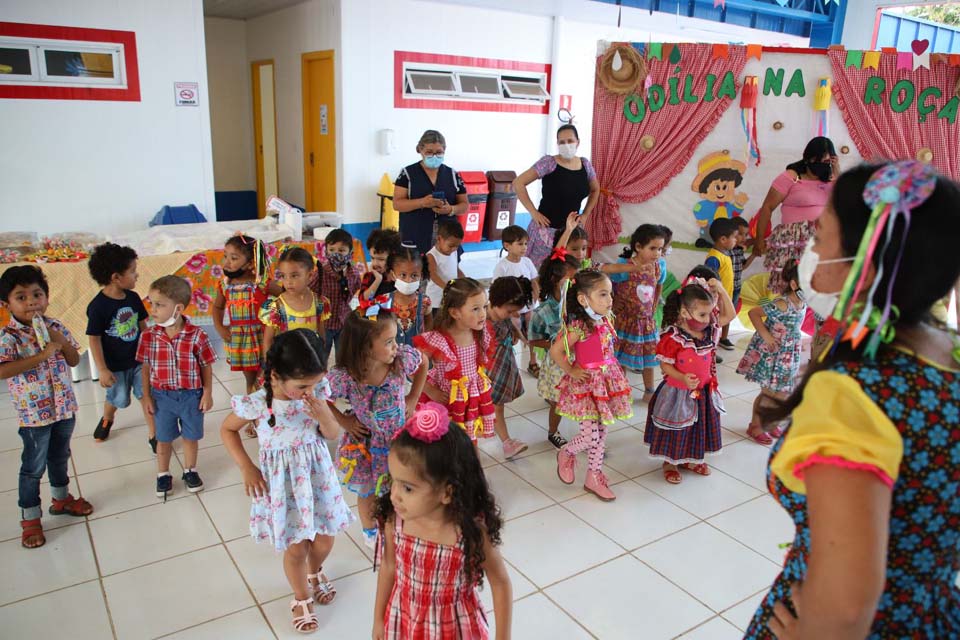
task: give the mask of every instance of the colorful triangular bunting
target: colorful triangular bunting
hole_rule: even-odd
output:
[[[907,70],[911,71],[914,69],[913,64],[913,54],[910,52],[898,52],[897,57],[896,70]]]
[[[881,54],[879,51],[864,51],[862,61],[862,69],[872,68],[878,71]]]
[[[763,47],[759,44],[748,44],[746,48],[747,54],[746,59],[756,58],[758,60],[762,60],[762,53]]]
[[[912,71],[922,67],[929,69],[930,67],[930,52],[925,50],[922,54],[913,54],[913,61]]]
[[[729,51],[729,45],[725,44],[714,44],[712,51],[712,58],[715,59],[723,58],[724,59],[728,59]]]
[[[651,42],[648,47],[648,55],[649,59],[663,60],[663,43],[655,42]]]
[[[844,67],[846,68],[851,67],[860,68],[862,64],[864,52],[856,50],[848,50],[847,53]]]

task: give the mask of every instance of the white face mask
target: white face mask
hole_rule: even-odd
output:
[[[566,143],[562,144],[558,144],[558,149],[559,153],[563,158],[568,160],[574,158],[576,154],[578,146],[577,143]]]
[[[158,326],[166,328],[174,325],[178,320],[180,316],[179,315],[176,306],[174,312],[166,321],[162,322],[155,322],[156,326]]]
[[[606,316],[598,313],[593,310],[589,305],[585,305],[585,310],[588,315],[593,321],[598,322],[602,321]]]
[[[826,260],[821,260],[818,254],[813,249],[814,241],[811,237],[798,264],[798,276],[800,288],[803,293],[803,297],[807,305],[821,318],[826,318],[831,315],[838,302],[840,292],[826,293],[817,291],[813,288],[812,279],[819,265],[836,263],[853,262],[855,257]]]
[[[408,282],[401,280],[395,280],[395,287],[398,292],[404,295],[412,295],[419,290],[421,283],[417,281],[413,282]]]

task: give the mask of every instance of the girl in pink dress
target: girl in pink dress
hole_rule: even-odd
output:
[[[473,441],[494,436],[494,407],[491,394],[491,382],[486,370],[495,347],[493,334],[488,324],[486,311],[487,297],[484,288],[473,278],[460,278],[449,282],[444,291],[435,330],[422,333],[414,339],[414,344],[432,364],[424,390],[423,401],[432,400],[447,406],[451,421],[464,429]]]
[[[575,481],[576,453],[588,451],[588,470],[584,488],[604,501],[615,500],[602,469],[607,425],[632,416],[631,388],[614,354],[615,331],[608,316],[612,307],[612,283],[605,274],[594,271],[581,271],[572,279],[564,300],[566,319],[560,338],[555,340],[549,354],[565,373],[558,386],[557,414],[580,422],[580,433],[558,451],[558,476],[567,485]]]
[[[498,640],[510,638],[512,603],[509,575],[499,550],[502,521],[473,446],[463,430],[451,424],[447,410],[437,403],[429,402],[421,406],[393,439],[388,459],[391,482],[390,491],[378,499],[376,513],[382,536],[382,551],[374,611],[373,640],[483,640],[489,637],[488,623],[478,591],[486,575],[492,590]]]

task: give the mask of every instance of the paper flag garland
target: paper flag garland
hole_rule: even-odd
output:
[[[755,165],[759,166],[761,158],[757,134],[757,102],[759,94],[759,84],[757,76],[746,76],[741,93],[740,105],[741,111],[741,122],[747,142],[750,157],[755,159]]]
[[[904,70],[913,71],[913,54],[909,52],[897,52],[897,57],[896,70]]]
[[[862,69],[872,68],[878,71],[881,54],[879,51],[863,51],[863,60]]]
[[[662,54],[663,47],[663,43],[655,43],[651,42],[648,47],[648,55],[649,59],[654,59],[663,60],[663,52]]]
[[[851,67],[860,68],[862,64],[864,52],[855,50],[849,50],[848,49],[844,67],[845,68]]]
[[[818,82],[818,87],[814,95],[814,109],[816,113],[817,126],[815,136],[829,137],[829,111],[831,102],[832,94],[831,82],[830,78],[820,78]]]
[[[746,48],[747,55],[746,58],[748,60],[755,57],[758,61],[762,59],[762,45],[756,44],[748,44]]]
[[[678,64],[681,60],[681,53],[679,44],[673,46],[669,56],[669,62],[672,64]]]
[[[712,59],[728,59],[729,53],[729,45],[725,44],[714,44],[712,51]]]
[[[921,67],[929,69],[930,67],[930,51],[925,51],[924,53],[917,55],[916,53],[913,57],[913,61],[912,70],[915,70]]]

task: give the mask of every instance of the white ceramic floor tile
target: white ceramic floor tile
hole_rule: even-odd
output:
[[[90,527],[99,561],[101,573],[105,576],[167,558],[193,551],[219,543],[221,539],[198,499],[192,497],[181,500],[175,500],[91,521]]]
[[[525,392],[522,396],[511,402],[509,406],[518,414],[523,415],[544,409],[548,407],[546,403],[539,395],[536,391],[536,384],[527,384],[525,388]]]
[[[155,494],[157,471],[156,461],[150,461],[136,464],[113,468],[84,475],[78,481],[84,496],[94,505],[95,510],[91,518],[98,518],[133,509],[162,502]],[[170,472],[174,478],[174,493],[168,497],[168,501],[184,497],[187,494],[180,479],[183,471],[175,456],[170,462]]]
[[[222,445],[198,450],[197,470],[203,481],[205,490],[212,490],[229,486],[243,482],[241,471],[224,446]],[[250,457],[256,465],[259,459],[257,439],[242,438],[242,444]],[[176,453],[180,463],[184,465],[184,458],[182,453]],[[175,479],[175,484],[179,479],[179,475]]]
[[[545,408],[540,410],[525,414],[524,417],[543,429],[545,433],[543,437],[545,438],[549,428],[549,409]],[[573,438],[579,431],[579,424],[567,418],[561,417],[559,428],[560,433],[569,440]]]
[[[547,431],[522,416],[514,416],[505,419],[510,437],[523,441],[529,448],[513,459],[528,456],[554,448],[546,439]],[[479,446],[480,450],[489,455],[498,462],[505,462],[501,442],[498,437],[481,440]]]
[[[217,546],[103,578],[103,582],[118,638],[130,639],[153,638],[199,624],[252,606],[255,603],[223,546]],[[148,603],[169,603],[165,606],[152,606]]]
[[[368,638],[371,633],[377,575],[370,571],[349,576],[337,582],[338,595],[330,605],[316,607],[319,627],[314,636],[318,638]],[[294,630],[291,623],[290,597],[282,597],[262,607],[278,637],[282,640],[306,637]]]
[[[506,466],[497,466],[486,470],[485,474],[504,518],[508,520],[554,504],[553,500],[514,473]]]
[[[676,636],[713,616],[710,610],[632,556],[624,556],[548,588],[545,593],[597,637],[612,640],[634,640],[639,637],[649,640],[665,640]]]
[[[105,442],[96,442],[92,435],[72,438],[71,453],[77,473],[82,474],[140,462],[154,460],[154,455],[148,441],[148,427],[144,425],[116,430],[111,429],[110,437]]]
[[[715,611],[720,612],[772,582],[779,572],[779,566],[706,524],[702,523],[635,551],[636,556]]]
[[[778,564],[782,564],[786,551],[781,545],[793,541],[795,529],[791,518],[772,496],[762,496],[711,518],[708,522]]]
[[[14,489],[0,494],[0,540],[5,540],[13,538],[19,538],[21,534],[20,519],[21,513],[18,503],[18,491]],[[42,524],[45,531],[51,530],[66,526],[81,524],[85,523],[85,518],[66,515],[51,515],[47,512],[51,503],[50,487],[49,483],[42,483],[40,487],[41,505],[43,509]],[[71,490],[76,497],[78,493],[76,486],[71,486]]]
[[[737,373],[733,368],[725,367],[718,367],[717,374],[719,382],[719,389],[724,396],[741,396],[745,394],[751,394],[748,401],[753,402],[753,394],[759,391],[759,385],[748,381],[741,375]],[[738,361],[740,356],[733,356],[726,353],[723,356],[726,364],[729,356],[729,362]]]
[[[200,440],[198,445],[201,450],[207,448],[218,446],[223,444],[220,434],[220,428],[225,418],[232,413],[231,409],[225,408],[215,411],[208,412],[204,417],[204,438]],[[182,452],[183,448],[183,439],[177,439],[174,443],[174,450],[178,453]],[[247,439],[244,435],[242,439]]]
[[[613,503],[603,503],[591,495],[585,495],[567,502],[563,506],[611,538],[626,549],[634,549],[699,522],[697,518],[638,484],[628,481],[611,487],[618,497]]]
[[[80,405],[76,414],[76,422],[73,437],[92,435],[103,414],[102,401],[95,404],[84,404]],[[111,430],[111,438],[115,432],[127,428],[146,424],[139,402],[134,399],[129,407],[118,411],[115,417],[113,426]]]
[[[56,631],[52,625],[52,617],[64,622],[63,633],[74,640],[100,640],[113,637],[99,581],[94,580],[76,586],[26,600],[0,608],[0,628],[5,629],[3,636],[22,638],[49,638],[55,636]]]
[[[665,482],[662,471],[658,470],[635,479],[641,484],[688,511],[701,518],[707,518],[759,496],[762,492],[734,478],[716,470],[708,477],[699,476],[689,471],[682,471],[683,480],[678,486]],[[708,458],[707,463],[713,463],[712,458]]]
[[[723,427],[737,434],[745,434],[746,429],[752,419],[752,403],[755,396],[748,395],[737,397],[724,397],[724,408],[726,413],[721,416],[721,423]]]
[[[627,477],[634,478],[660,468],[663,463],[649,456],[649,449],[643,441],[643,432],[633,428],[627,428],[608,434],[606,442],[606,457],[604,461],[606,465]]]
[[[19,427],[19,421],[11,404],[0,399],[0,410],[5,410],[9,407],[10,415],[4,414],[0,418],[0,452],[5,451],[15,450],[19,452],[22,448],[22,440],[19,435],[18,431]]]
[[[761,445],[749,440],[742,440],[723,447],[721,455],[711,458],[709,462],[713,467],[722,471],[763,492],[767,492],[766,469],[770,454],[770,447]]]
[[[767,593],[766,588],[723,612],[722,617],[742,631],[746,630]]]
[[[586,640],[593,638],[566,613],[542,594],[537,593],[514,603],[512,621],[512,637],[527,640]],[[494,615],[491,611],[488,615],[491,638],[495,637],[496,624]]]
[[[504,543],[503,554],[507,560],[538,586],[543,587],[624,553],[623,549],[560,506],[556,506],[530,514],[509,522],[504,531]]]
[[[84,380],[72,384],[78,405],[101,404],[104,402],[106,395],[106,388],[100,386],[99,381]]]
[[[510,469],[541,491],[556,501],[562,501],[576,497],[585,493],[583,486],[586,474],[587,456],[586,451],[577,456],[577,470],[575,482],[570,485],[563,484],[557,475],[557,450],[552,448],[542,453],[512,461],[509,465]],[[611,486],[628,478],[605,465],[604,471]]]
[[[274,638],[273,634],[262,614],[255,606],[168,636],[164,636],[164,640],[222,640],[226,638],[230,640],[260,640],[266,638]]]
[[[227,541],[250,535],[249,522],[251,503],[251,498],[247,496],[243,485],[239,484],[219,489],[202,491],[198,495],[223,540]]]
[[[221,383],[230,395],[246,395],[246,384],[244,379],[241,377],[221,381]]]
[[[374,555],[373,550],[365,546],[362,534],[362,524],[359,518],[357,507],[352,507],[351,511],[354,516],[354,520],[345,532],[347,537],[342,540],[338,539],[337,544],[347,545],[351,542],[367,557],[371,567]]]
[[[40,548],[27,550],[22,547],[19,538],[0,543],[0,564],[7,579],[0,581],[0,605],[70,586],[96,578],[97,572],[88,532],[86,526],[66,526],[45,533],[46,544]]]
[[[511,584],[512,595],[514,602],[528,596],[537,591],[537,587],[508,562],[505,563]],[[485,611],[489,614],[487,619],[492,620],[493,604],[493,592],[490,586],[489,580],[485,578],[483,587],[480,591],[480,597]],[[514,627],[514,635],[516,635],[516,630]]]
[[[720,617],[711,620],[691,631],[681,636],[679,640],[739,640],[743,637],[743,632]]]

